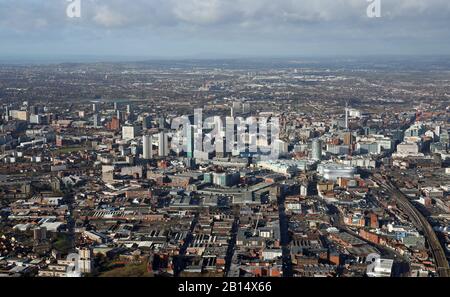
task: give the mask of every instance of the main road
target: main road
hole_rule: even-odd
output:
[[[425,217],[419,211],[388,177],[384,177],[379,174],[375,174],[374,179],[379,185],[392,194],[400,208],[410,216],[415,226],[424,233],[435,261],[437,268],[437,272],[440,277],[450,277],[450,268],[444,249],[443,249],[437,236],[432,227]]]

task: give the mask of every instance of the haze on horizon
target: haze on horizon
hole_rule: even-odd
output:
[[[223,56],[258,57],[358,55],[444,55],[450,53],[450,0],[381,0],[381,18],[369,18],[366,13],[369,3],[365,0],[151,0],[82,0],[81,18],[69,18],[66,14],[67,0],[0,0],[0,59],[4,60],[10,57],[47,57],[94,56],[158,58]]]

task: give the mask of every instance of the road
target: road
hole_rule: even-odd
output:
[[[238,212],[235,216],[231,232],[231,237],[229,241],[229,245],[227,250],[226,259],[225,270],[224,275],[226,278],[229,274],[229,273],[231,266],[233,257],[235,250],[237,235],[239,227],[239,214]]]
[[[285,199],[282,194],[278,199],[279,219],[280,231],[280,235],[282,250],[282,259],[283,277],[293,277],[293,270],[290,251],[289,246],[290,242],[289,235],[289,224],[287,216],[285,212]]]
[[[450,277],[450,269],[445,252],[441,245],[439,240],[431,225],[427,220],[420,212],[398,188],[398,187],[394,185],[390,179],[383,178],[380,174],[375,174],[374,179],[379,185],[392,194],[400,208],[409,215],[416,227],[423,232],[435,261],[437,268],[437,272],[440,277]]]
[[[191,223],[190,229],[181,248],[180,247],[179,255],[175,257],[174,262],[174,277],[178,277],[185,267],[184,257],[185,257],[187,250],[194,237],[193,233],[198,222],[199,216],[198,212],[194,217]]]

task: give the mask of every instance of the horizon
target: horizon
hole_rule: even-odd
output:
[[[23,58],[33,58],[59,56],[68,57],[92,56],[97,57],[122,57],[127,60],[131,57],[154,57],[158,59],[189,58],[249,57],[336,56],[396,55],[447,55],[450,51],[450,6],[447,0],[281,0],[275,4],[268,0],[152,0],[148,1],[102,0],[49,0],[45,1],[33,0],[14,1],[10,0],[0,0],[0,37],[3,41],[0,57]],[[371,6],[378,3],[379,7]]]

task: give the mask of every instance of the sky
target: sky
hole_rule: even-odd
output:
[[[367,14],[368,0],[79,0],[81,4],[80,18],[70,18],[67,14],[68,0],[0,0],[0,59],[19,57],[64,57],[77,56],[155,58],[285,57],[391,55],[441,55],[450,54],[450,0],[381,0],[381,18],[369,18]]]

